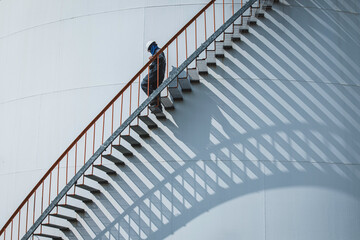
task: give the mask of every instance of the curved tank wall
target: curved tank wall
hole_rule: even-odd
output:
[[[136,155],[136,161],[127,164],[120,188],[127,189],[127,183],[138,196],[144,195],[144,201],[135,201],[129,208],[141,212],[142,203],[151,205],[151,198],[162,203],[156,217],[162,220],[155,226],[134,227],[134,232],[121,229],[121,221],[132,221],[125,216],[104,230],[119,232],[130,238],[169,239],[357,239],[359,235],[360,211],[360,147],[360,45],[360,3],[356,0],[311,0],[301,1],[281,0],[266,16],[243,37],[241,42],[233,44],[233,49],[225,52],[225,58],[217,62],[185,98],[151,136],[155,140],[143,144],[145,150]],[[168,39],[206,2],[180,1],[139,1],[129,3],[112,1],[105,4],[97,1],[66,4],[60,1],[54,6],[44,1],[38,1],[38,7],[3,0],[0,5],[0,77],[2,86],[0,111],[3,117],[1,121],[0,190],[9,193],[1,200],[1,216],[9,216],[28,191],[69,143],[147,59],[143,45],[150,38],[160,39],[160,44]],[[164,26],[153,32],[152,25],[159,21]],[[147,192],[142,192],[146,186],[154,186]],[[163,21],[171,17],[176,16],[176,21]],[[0,217],[0,225],[8,219]]]
[[[104,2],[100,1],[79,1],[75,2],[33,0],[28,2],[1,0],[0,5],[0,104],[1,119],[0,123],[0,191],[7,194],[1,194],[0,205],[5,206],[0,208],[0,226],[4,223],[46,171],[83,129],[148,60],[148,55],[145,51],[145,43],[151,39],[156,39],[161,47],[169,39],[208,2],[204,0],[190,1],[133,1],[113,0]]]

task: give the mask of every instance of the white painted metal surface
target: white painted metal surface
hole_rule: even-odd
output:
[[[174,199],[165,199],[165,188],[181,183],[181,189],[194,197],[194,202],[185,204],[189,210],[178,214],[175,207],[171,209],[176,217],[165,219],[165,212],[159,212],[164,225],[152,236],[156,239],[295,239],[357,239],[359,235],[360,209],[359,125],[360,113],[360,45],[360,4],[357,0],[345,1],[289,1],[281,2],[241,38],[243,42],[233,43],[233,49],[225,52],[225,58],[217,61],[217,67],[209,67],[209,74],[201,79],[201,84],[192,87],[193,93],[184,95],[184,102],[176,105],[176,110],[167,116],[169,120],[159,125],[159,129],[149,133],[154,141],[142,143],[149,152],[141,152],[134,155],[139,161],[128,164],[127,174],[121,175],[139,197],[142,193],[133,175],[137,175],[150,188],[159,189],[153,194],[163,200],[164,206],[172,206]],[[114,1],[110,3],[82,2],[76,7],[59,2],[56,10],[45,1],[38,2],[36,10],[49,15],[31,17],[31,6],[4,0],[0,2],[0,53],[0,99],[1,124],[0,153],[0,190],[8,193],[1,198],[0,225],[4,222],[47,168],[91,119],[136,71],[147,58],[142,45],[150,38],[166,40],[199,9],[201,5],[168,6],[169,1],[125,3]],[[151,36],[150,27],[164,16],[166,20],[176,13],[180,14],[175,22],[161,22],[170,32],[159,29]],[[15,18],[13,12],[28,11],[29,17]],[[183,171],[174,172],[176,163],[186,166]],[[178,199],[186,201],[186,194],[174,194]],[[124,37],[124,32],[129,32],[133,38]],[[134,26],[127,25],[129,19],[133,19]],[[119,11],[125,4],[130,10]],[[120,192],[127,187],[118,186]],[[149,169],[148,174],[139,170]],[[126,46],[135,46],[134,51]],[[164,188],[158,181],[164,181]],[[50,17],[57,14],[56,20]]]

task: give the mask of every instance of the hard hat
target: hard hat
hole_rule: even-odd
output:
[[[146,50],[148,51],[151,49],[149,49],[152,44],[157,42],[154,41],[150,41],[148,42],[147,42],[146,46]]]

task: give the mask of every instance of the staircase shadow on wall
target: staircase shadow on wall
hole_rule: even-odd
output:
[[[339,68],[330,56],[300,32],[304,30],[311,36],[318,34],[307,26],[302,30],[289,27],[287,34],[275,23],[284,23],[288,20],[273,10],[269,15],[270,19],[264,19],[244,37],[244,41],[236,44],[233,50],[229,50],[216,67],[212,67],[200,84],[193,86],[193,92],[184,95],[184,102],[176,104],[176,110],[171,113],[172,120],[162,122],[161,127],[152,131],[152,138],[146,140],[146,145],[137,151],[136,155],[128,159],[127,166],[120,168],[124,175],[112,177],[113,183],[103,186],[124,210],[121,214],[114,214],[114,221],[105,223],[105,231],[96,231],[97,239],[109,238],[124,239],[162,239],[172,234],[195,218],[221,204],[250,193],[285,187],[302,186],[316,186],[320,188],[330,188],[358,198],[358,191],[352,186],[360,179],[351,169],[351,161],[357,161],[359,142],[351,142],[359,133],[358,119],[360,110],[358,92],[342,84],[357,84],[352,73],[357,72],[350,64],[346,66],[347,70],[339,80],[331,71]],[[117,184],[130,198],[133,203],[127,204],[125,199],[113,189],[112,184]],[[131,185],[124,179],[125,175],[139,190],[135,191]],[[137,172],[141,172],[146,178],[146,183],[143,176],[138,176]],[[341,62],[347,63],[349,59],[342,58]],[[269,29],[277,34],[269,34]],[[328,47],[326,40],[323,45]]]

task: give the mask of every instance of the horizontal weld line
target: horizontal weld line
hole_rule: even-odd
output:
[[[13,99],[6,101],[0,103],[0,105],[8,103],[13,102],[30,98],[47,95],[73,91],[86,89],[97,88],[112,86],[119,86],[127,84],[125,83],[114,83],[112,84],[107,84],[99,85],[84,87],[72,88],[61,90],[54,91],[37,94],[27,96],[15,99]],[[135,83],[133,84],[138,84],[136,83]]]
[[[212,162],[216,161],[227,162],[255,162],[286,163],[299,163],[304,164],[302,163],[311,164],[323,164],[334,165],[355,166],[359,166],[360,164],[360,163],[342,163],[336,162],[314,161],[297,161],[291,160],[287,161],[283,160],[274,160],[258,159],[252,160],[248,159],[232,160],[229,159],[225,160],[218,159],[214,160],[196,160],[188,159],[186,160],[179,161],[175,160],[163,161],[164,160],[158,161],[148,161],[142,162],[139,164],[148,163],[152,163],[157,162],[161,163],[172,162],[196,162],[200,161],[205,162]],[[39,168],[39,169],[26,170],[8,173],[0,174],[0,176],[5,176],[15,174],[36,172],[46,170],[46,169]],[[113,164],[109,163],[103,163],[103,165],[108,166],[114,166]],[[130,164],[137,165],[138,163],[133,162]],[[65,167],[60,167],[60,169],[65,169]],[[73,167],[75,166],[70,166]]]
[[[30,27],[21,30],[8,34],[1,36],[0,35],[0,40],[29,30],[45,26],[52,24],[75,19],[93,16],[111,13],[121,12],[133,10],[144,9],[156,8],[171,7],[190,6],[203,6],[203,4],[177,4],[175,5],[158,5],[154,6],[138,7],[124,9],[120,9],[107,11],[100,12],[75,16],[58,20],[45,23]]]

